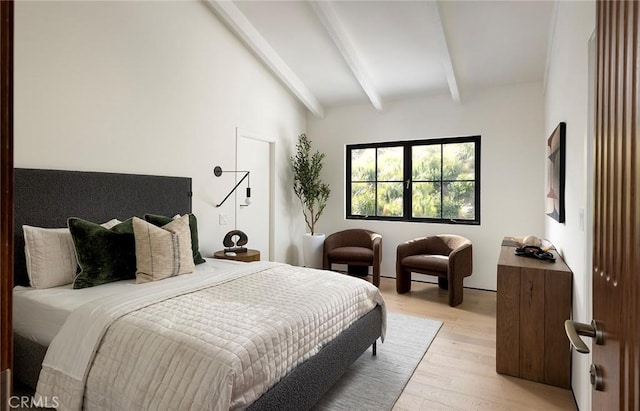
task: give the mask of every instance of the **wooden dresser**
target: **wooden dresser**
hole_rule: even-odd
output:
[[[556,258],[555,263],[515,255],[515,244],[506,236],[502,244],[497,269],[497,323],[496,346],[496,372],[564,388],[570,388],[570,363],[571,355],[570,344],[564,332],[564,321],[571,318],[572,273],[555,250],[550,250]]]

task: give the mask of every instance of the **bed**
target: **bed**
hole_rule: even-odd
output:
[[[78,396],[93,399],[108,396],[89,384],[85,390],[84,384],[100,379],[93,376],[119,351],[112,341],[122,341],[126,331],[117,334],[117,329],[138,328],[140,323],[163,323],[167,313],[178,313],[177,307],[197,307],[195,301],[214,312],[213,319],[236,315],[247,308],[235,300],[220,306],[222,300],[235,294],[264,305],[256,311],[265,311],[267,293],[259,288],[273,279],[291,289],[295,281],[313,288],[323,288],[321,280],[325,279],[336,289],[365,287],[363,293],[370,294],[368,298],[359,297],[358,310],[349,313],[342,324],[315,319],[316,323],[302,326],[296,335],[291,325],[281,325],[279,321],[256,319],[259,324],[268,323],[266,327],[287,334],[287,338],[247,335],[246,340],[263,340],[257,343],[259,355],[276,356],[283,348],[269,348],[275,340],[290,340],[290,347],[284,349],[288,354],[294,347],[306,345],[307,349],[295,348],[301,352],[300,358],[278,362],[287,364],[281,367],[266,366],[250,370],[252,374],[272,374],[273,381],[256,384],[249,382],[250,392],[229,400],[232,408],[292,410],[310,409],[361,354],[384,334],[384,303],[376,290],[372,291],[368,283],[342,275],[268,262],[240,263],[209,259],[193,273],[150,284],[148,290],[159,288],[157,292],[141,292],[142,288],[124,281],[85,289],[92,295],[87,301],[74,299],[77,291],[64,288],[44,290],[43,297],[25,297],[29,291],[24,252],[24,240],[21,228],[24,224],[40,227],[65,227],[67,217],[74,216],[97,222],[149,214],[168,215],[191,213],[191,180],[186,178],[51,170],[15,169],[15,291],[14,316],[15,378],[35,389],[44,362],[46,371],[42,374],[51,376],[47,351],[59,353],[64,368],[67,363],[64,359],[66,343],[61,343],[63,334],[78,335],[69,318],[92,325],[100,321],[86,316],[76,307],[101,303],[97,311],[109,311],[115,320],[105,323],[103,331],[97,331],[95,351],[91,348],[81,394],[71,394],[77,400]],[[296,300],[298,292],[290,290],[283,293],[280,317],[292,303],[303,312],[309,310],[304,301]],[[47,309],[55,315],[47,319],[31,311],[54,301],[53,294],[61,296],[62,306]],[[155,407],[182,409],[186,407],[173,398],[159,400]],[[29,316],[41,322],[35,333],[25,330],[22,323],[29,323]],[[333,312],[323,297],[314,297],[319,311]],[[154,398],[148,395],[137,405],[141,409],[152,409]],[[163,287],[182,291],[168,297],[158,284],[165,281],[171,286]],[[162,322],[150,320],[156,307],[167,305],[161,313]],[[214,379],[207,397],[216,397],[218,380]],[[114,308],[123,305],[133,305],[124,315]],[[165,347],[160,353],[172,358],[178,354]],[[244,361],[252,365],[264,362],[250,357]],[[150,328],[144,332],[156,336],[164,333]],[[165,346],[182,346],[171,337]],[[309,329],[323,335],[311,340]],[[141,371],[132,366],[126,371],[133,375]],[[175,323],[183,326],[190,314]],[[113,408],[115,403],[97,400],[97,404],[109,404]],[[156,369],[155,374],[168,373],[166,369]],[[211,332],[217,338],[226,330]],[[132,290],[131,301],[123,290]],[[210,366],[200,373],[206,373],[217,367]],[[183,279],[190,276],[200,280],[195,281]],[[353,304],[341,302],[345,308]],[[272,372],[271,368],[282,368],[277,372]],[[196,374],[205,382],[204,374]],[[164,325],[170,330],[176,325]],[[234,370],[233,382],[238,379]]]

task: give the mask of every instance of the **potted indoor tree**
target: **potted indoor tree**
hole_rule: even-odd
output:
[[[322,268],[322,253],[325,235],[315,232],[315,226],[326,206],[330,191],[329,185],[322,182],[320,174],[323,166],[322,161],[325,155],[317,151],[311,154],[311,141],[303,132],[298,138],[295,156],[291,157],[294,180],[293,188],[296,196],[300,199],[306,224],[310,232],[305,234],[303,238],[303,249],[304,263],[305,267]]]

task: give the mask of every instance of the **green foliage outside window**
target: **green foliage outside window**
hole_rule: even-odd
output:
[[[458,138],[451,142],[441,140],[434,144],[428,140],[413,142],[402,142],[397,146],[386,145],[378,147],[355,148],[348,150],[351,169],[350,179],[351,199],[348,215],[366,217],[397,217],[407,219],[426,219],[479,221],[476,215],[476,206],[479,196],[477,192],[476,159],[476,151],[479,147],[479,136],[477,140],[459,142]],[[405,152],[408,152],[410,175],[405,178]],[[409,216],[404,216],[408,201],[410,201]]]

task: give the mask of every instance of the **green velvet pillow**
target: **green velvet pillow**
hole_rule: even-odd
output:
[[[197,220],[194,214],[189,214],[189,225],[191,233],[191,242],[194,264],[200,264],[205,262],[199,251],[199,245],[197,224]],[[174,220],[170,217],[149,214],[145,214],[144,218],[148,222],[154,225],[161,227]]]
[[[136,266],[135,243],[132,220],[129,219],[109,229],[88,221],[77,218],[69,218],[67,222],[74,244],[80,270],[73,283],[73,289],[85,288],[116,281],[128,279],[135,279]]]

